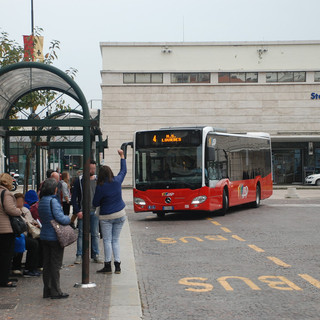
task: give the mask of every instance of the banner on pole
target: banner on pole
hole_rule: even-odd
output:
[[[42,62],[44,60],[43,47],[44,37],[42,36],[35,36],[31,35],[29,36],[25,35],[23,36],[24,42],[24,60],[27,61],[33,61],[37,60]]]
[[[42,62],[44,60],[43,47],[44,37],[42,36],[35,36],[34,43],[34,55],[35,59],[36,59]]]
[[[30,36],[25,35],[23,36],[24,44],[24,60],[27,61],[34,61],[34,36],[30,35]]]

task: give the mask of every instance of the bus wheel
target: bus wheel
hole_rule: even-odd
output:
[[[165,216],[165,212],[156,212],[157,216],[159,219],[163,219]]]
[[[257,185],[256,190],[256,199],[252,204],[253,207],[255,208],[259,208],[261,199],[261,194],[260,185]]]
[[[220,215],[223,216],[226,214],[229,208],[229,201],[228,194],[226,190],[227,189],[224,189],[223,194],[223,208],[221,210]]]

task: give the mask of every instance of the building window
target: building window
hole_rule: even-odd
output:
[[[210,83],[210,73],[172,73],[171,76],[171,83]]]
[[[320,71],[316,71],[318,72],[314,72],[314,81],[316,82],[320,82]]]
[[[221,83],[257,83],[258,81],[258,73],[256,72],[231,72],[233,73],[225,72],[219,72],[218,75],[218,82]]]
[[[132,84],[139,83],[137,84],[156,83],[163,83],[163,74],[161,73],[124,73],[123,76],[123,83]]]
[[[266,82],[305,82],[306,80],[306,72],[270,72],[266,73]]]
[[[133,73],[126,73],[124,74],[123,75],[123,82],[126,83],[135,83],[135,74]]]

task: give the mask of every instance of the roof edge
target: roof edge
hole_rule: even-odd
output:
[[[320,45],[320,40],[286,40],[284,41],[224,41],[220,41],[214,42],[216,41],[200,42],[100,42],[100,47],[143,47],[148,46],[152,47],[165,46],[225,46],[256,46],[279,45]]]

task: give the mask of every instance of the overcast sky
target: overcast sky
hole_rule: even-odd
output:
[[[51,39],[61,40],[61,50],[58,61],[54,65],[64,70],[71,66],[79,70],[76,80],[84,92],[87,100],[96,99],[101,99],[100,79],[100,72],[102,63],[99,42],[116,41],[122,42],[127,41],[183,41],[183,19],[184,21],[184,41],[251,41],[290,40],[320,40],[319,18],[320,10],[320,0],[314,0],[137,0],[34,0],[35,26],[44,28],[45,44],[45,53]],[[30,34],[31,29],[30,16],[30,0],[0,0],[0,30],[8,32],[11,38],[22,44],[22,35]]]

